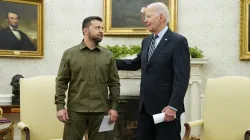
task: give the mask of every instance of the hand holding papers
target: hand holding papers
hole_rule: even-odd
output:
[[[165,112],[161,113],[153,115],[153,119],[155,124],[156,124],[166,121],[164,120],[165,116]],[[176,117],[175,116],[175,118],[176,118]]]
[[[165,112],[153,115],[153,119],[155,124],[160,123],[164,121],[165,113],[163,113]]]
[[[115,123],[110,124],[109,122],[110,118],[110,116],[104,116],[104,117],[102,121],[101,125],[98,132],[102,132],[109,131],[113,130]]]

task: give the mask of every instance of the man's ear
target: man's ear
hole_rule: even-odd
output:
[[[165,22],[163,21],[168,19],[165,19],[164,15],[162,14],[160,14],[160,21],[163,22]]]
[[[84,28],[83,31],[84,34],[88,34],[88,29],[86,28]]]

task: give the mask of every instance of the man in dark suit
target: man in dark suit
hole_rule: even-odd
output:
[[[14,12],[8,12],[6,15],[6,19],[9,25],[7,28],[1,30],[0,33],[0,50],[12,50],[29,51],[36,51],[36,48],[32,43],[26,34],[19,30],[18,31],[19,18],[18,14]]]
[[[142,49],[135,59],[131,60],[125,60],[117,59],[116,63],[119,70],[137,70],[141,68],[141,79],[140,92],[139,109],[138,132],[138,140],[181,140],[180,135],[181,130],[180,121],[180,116],[184,111],[184,97],[188,87],[190,71],[190,57],[187,39],[179,34],[172,32],[167,25],[170,18],[168,8],[162,3],[154,3],[147,6],[145,10],[145,19],[144,21],[147,28],[152,34],[143,39],[142,44]],[[153,117],[152,115],[157,114],[163,112],[165,113],[165,122],[154,124]]]

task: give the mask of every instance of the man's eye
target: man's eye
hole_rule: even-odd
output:
[[[98,28],[98,30],[102,28],[103,27],[96,27],[97,30]]]

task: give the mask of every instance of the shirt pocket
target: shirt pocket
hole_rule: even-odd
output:
[[[74,61],[74,58],[71,62],[70,68],[71,74],[74,79],[71,80],[86,80],[88,75],[89,74],[91,70],[90,67],[90,63],[86,61],[85,57],[84,57],[80,59],[75,59]]]
[[[110,61],[106,59],[101,59],[103,60],[98,60],[96,64],[96,69],[98,78],[96,78],[100,80],[100,82],[107,84],[109,74],[110,68]]]

